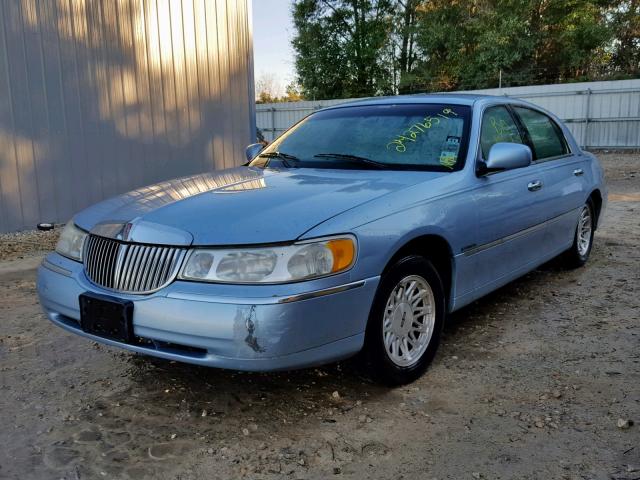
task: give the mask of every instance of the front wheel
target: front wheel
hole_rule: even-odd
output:
[[[565,264],[570,268],[577,268],[582,266],[587,262],[592,248],[594,233],[594,210],[592,200],[588,200],[581,208],[575,232],[573,245],[564,254]]]
[[[426,369],[435,355],[439,342],[445,314],[445,297],[441,280],[437,271],[427,259],[417,256],[408,256],[397,262],[383,275],[371,309],[366,335],[365,348],[369,362],[375,374],[386,384],[397,385],[408,383],[419,377]]]

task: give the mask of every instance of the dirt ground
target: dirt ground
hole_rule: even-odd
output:
[[[640,154],[602,154],[610,187],[610,203],[587,267],[565,272],[554,261],[452,316],[445,330],[444,342],[432,368],[419,380],[406,388],[386,389],[371,383],[354,360],[313,370],[276,374],[250,374],[215,370],[157,360],[94,344],[51,325],[41,314],[35,292],[34,276],[41,254],[35,253],[53,242],[51,233],[29,238],[30,246],[20,248],[19,236],[0,237],[0,348],[0,478],[30,479],[141,478],[194,479],[266,478],[511,479],[640,479]]]

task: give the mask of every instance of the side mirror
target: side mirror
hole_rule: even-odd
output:
[[[260,143],[256,143],[250,145],[246,147],[245,153],[247,161],[251,161],[264,149],[264,145]]]
[[[483,174],[494,171],[507,170],[526,167],[530,165],[532,161],[532,154],[531,149],[527,146],[522,144],[501,142],[493,145],[489,151],[488,158],[480,173]]]

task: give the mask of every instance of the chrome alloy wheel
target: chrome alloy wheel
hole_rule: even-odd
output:
[[[577,248],[580,256],[584,256],[588,253],[591,241],[592,231],[592,222],[591,211],[588,205],[584,205],[581,211],[578,223],[577,234]]]
[[[433,334],[436,315],[434,294],[428,282],[422,277],[415,275],[411,275],[402,279],[391,292],[386,304],[382,325],[384,346],[389,359],[399,367],[409,367],[415,365],[426,351]]]

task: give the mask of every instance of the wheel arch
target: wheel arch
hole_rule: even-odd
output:
[[[453,253],[449,242],[442,236],[438,234],[421,234],[405,241],[398,247],[395,250],[387,262],[383,270],[383,274],[400,259],[410,255],[418,255],[427,258],[438,272],[441,278],[446,299],[447,310],[451,309],[450,308],[453,291],[453,279],[455,270]]]
[[[602,208],[603,200],[602,195],[599,189],[594,189],[591,193],[588,200],[591,200],[594,206],[595,212],[595,222],[594,229],[597,229],[598,225],[599,225],[600,215]]]

